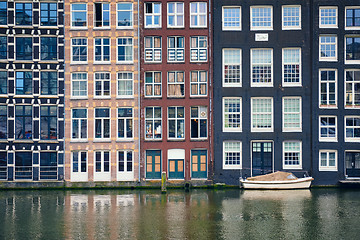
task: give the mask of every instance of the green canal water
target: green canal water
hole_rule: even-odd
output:
[[[287,191],[247,191],[235,189],[230,190],[191,190],[187,192],[178,190],[170,191],[166,194],[162,194],[157,190],[142,190],[124,191],[110,190],[88,191],[0,191],[0,239],[135,239],[328,239],[360,239],[360,190],[319,189]]]

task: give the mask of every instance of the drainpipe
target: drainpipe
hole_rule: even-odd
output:
[[[140,10],[139,12],[140,6],[140,0],[137,0],[137,33],[138,41],[137,39],[138,47],[137,51],[138,59],[138,105],[138,122],[139,120],[138,129],[138,181],[140,184],[141,180],[141,155],[141,148],[140,144],[141,140],[140,136],[141,130],[141,122],[140,124],[141,118],[141,108],[140,99],[141,101],[140,92],[141,94],[140,85],[140,75],[141,77],[140,71],[141,73],[140,64],[141,57],[140,54]]]
[[[209,52],[209,89],[211,89],[211,95],[209,90],[209,161],[210,159],[212,170],[211,168],[212,175],[210,179],[213,181],[214,179],[214,167],[215,169],[213,158],[212,137],[213,139],[212,122],[212,115],[213,111],[212,106],[212,98],[213,94],[212,81],[213,80],[212,73],[212,66],[213,62],[211,61],[212,57],[212,14],[213,14],[211,10],[212,6],[211,7],[212,0],[208,0],[209,4],[208,3],[209,9],[208,8],[209,16],[208,34]],[[208,178],[209,180],[209,176],[208,174]]]

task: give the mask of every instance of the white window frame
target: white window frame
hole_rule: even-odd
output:
[[[242,98],[240,97],[223,97],[222,100],[222,110],[223,132],[242,132]],[[229,121],[230,117],[230,115],[239,115],[239,127],[227,127],[226,124],[227,126],[226,122],[231,122]],[[237,104],[233,102],[236,101],[238,101],[239,105],[239,112],[231,111],[226,112],[226,104],[229,104],[229,100],[230,102],[231,100],[232,104]],[[236,119],[235,117],[234,117],[230,119]],[[225,120],[228,119],[228,121]]]
[[[346,58],[347,50],[346,52],[346,47],[347,43],[346,43],[347,38],[359,38],[360,40],[360,34],[357,34],[353,35],[345,35],[344,42],[345,46],[344,47],[344,56],[345,64],[360,64],[360,60],[347,60]]]
[[[185,62],[185,37],[183,36],[168,36],[167,39],[167,62],[171,63],[174,62]],[[178,47],[177,44],[179,38],[182,38],[183,40],[183,47]],[[170,47],[170,39],[173,38],[174,40],[174,47]],[[174,60],[171,60],[170,57],[170,53],[172,52],[174,56]]]
[[[360,142],[360,137],[356,138],[358,137],[347,137],[346,133],[347,129],[353,129],[353,132],[355,129],[359,129],[360,132],[360,125],[358,126],[347,126],[347,119],[351,118],[355,120],[355,119],[359,119],[358,121],[360,122],[360,115],[356,116],[357,115],[352,115],[350,116],[345,116],[344,119],[344,129],[345,133],[344,134],[345,142]]]
[[[338,141],[338,137],[337,120],[337,116],[335,115],[319,115],[319,142],[336,142]],[[335,136],[333,137],[327,137],[329,136],[323,137],[321,135],[321,130],[323,129],[327,129],[327,135],[329,131],[329,128],[335,128]],[[327,120],[327,124],[330,117],[335,119],[335,124],[334,126],[330,125],[326,125],[322,126],[322,118],[324,118]]]
[[[144,94],[145,98],[149,97],[154,98],[161,98],[162,96],[162,72],[160,71],[147,71],[149,72],[144,72]],[[147,83],[146,80],[146,75],[147,73],[151,73],[152,75],[152,81],[151,83]],[[148,85],[152,86],[152,93],[151,95],[147,95],[146,88]],[[160,86],[160,95],[155,95],[155,87],[156,85]],[[160,74],[160,81],[159,83],[155,83],[155,73]]]
[[[95,39],[94,37],[94,64],[110,64],[111,60],[111,39],[109,38],[101,38],[96,37]],[[100,56],[101,60],[96,60],[96,47],[98,47],[99,46],[101,49],[101,54]],[[104,50],[105,47],[108,47],[109,49],[109,57],[108,55],[109,60],[103,60],[105,59]],[[107,45],[104,44],[104,40],[107,39],[109,40],[109,44]],[[99,40],[100,38],[101,43],[99,44],[101,45],[96,45],[96,40]]]
[[[274,115],[273,98],[271,97],[255,97],[251,98],[251,132],[273,132],[274,126]],[[268,112],[256,113],[256,115],[270,115],[271,125],[271,127],[267,128],[262,128],[254,127],[254,100],[270,100],[271,108],[271,112]]]
[[[107,99],[111,98],[111,73],[109,72],[95,72],[94,75],[94,98],[99,99]],[[101,95],[95,95],[97,94],[96,83],[99,82],[100,82],[101,86],[101,91],[100,89]],[[105,95],[105,82],[108,82],[109,86],[108,93],[108,95]],[[104,78],[103,80],[102,76],[106,76],[107,74],[109,77],[109,79]],[[98,80],[97,75],[101,77]]]
[[[262,5],[264,6],[258,5],[253,5],[255,6],[250,6],[250,30],[253,31],[273,30],[273,6],[269,5]],[[254,21],[253,20],[253,9],[269,9],[270,7],[271,13],[270,19],[271,17],[271,25],[269,26],[253,26]]]
[[[301,30],[302,26],[301,25],[302,18],[301,20],[301,5],[283,5],[282,8],[282,30]],[[299,21],[299,26],[286,26],[284,25],[285,21],[285,13],[284,9],[287,8],[298,8],[299,12],[299,16],[291,16],[291,18],[299,17],[297,18],[299,18],[298,23]],[[288,18],[290,17],[288,16],[287,16]]]
[[[185,96],[185,72],[183,71],[171,71],[167,72],[167,97],[170,98],[184,98]],[[181,90],[181,86],[183,87],[183,91],[182,95],[178,96],[174,95],[170,95],[170,86],[172,85],[176,86],[176,85],[180,86],[180,90]],[[174,82],[170,82],[170,74],[174,74]],[[179,75],[181,75],[181,73],[183,77],[183,81],[181,83],[179,80]]]
[[[107,142],[111,140],[112,133],[111,132],[111,127],[112,129],[111,122],[111,108],[107,107],[97,107],[95,108],[94,109],[94,140],[93,140],[94,142],[99,141],[97,142],[105,141]],[[98,109],[108,109],[109,111],[109,117],[96,117],[96,110]],[[101,120],[101,136],[100,138],[96,138],[96,120]],[[104,120],[109,120],[109,137],[104,137]]]
[[[72,72],[71,75],[71,99],[87,99],[88,97],[88,74],[85,72]],[[86,85],[86,95],[84,96],[74,96],[73,92],[74,90],[74,86],[73,88],[74,81],[76,82],[80,82],[79,85],[80,87],[81,83],[82,82],[86,82],[85,87]],[[78,80],[74,80],[73,78],[73,74],[86,74],[86,79]]]
[[[241,31],[242,29],[242,11],[241,6],[223,6],[222,9],[222,30],[225,31]],[[236,22],[236,23],[239,22],[239,26],[237,27],[236,25],[235,27],[231,26],[232,27],[225,26],[225,14],[224,10],[226,9],[235,9],[239,11],[239,17]],[[231,24],[232,23],[234,22],[230,20]],[[234,18],[236,17],[232,17],[230,18]]]
[[[116,5],[116,28],[119,29],[132,29],[134,24],[134,6],[132,2],[117,2]],[[124,11],[125,13],[125,10],[120,10],[119,9],[119,5],[121,4],[131,4],[131,25],[129,26],[118,26],[118,16],[119,12],[120,12]],[[127,11],[128,11],[127,9],[126,12]]]
[[[360,30],[360,25],[358,26],[347,26],[346,22],[347,18],[347,10],[352,9],[359,9],[360,11],[360,6],[346,6],[345,9],[345,30]]]
[[[84,150],[78,150],[74,151],[71,151],[71,180],[69,181],[76,182],[80,182],[78,181],[84,182],[88,181],[89,165],[88,151]],[[81,153],[85,153],[86,155],[86,171],[84,172],[81,171],[81,164],[82,162]],[[76,172],[75,173],[73,168],[74,164],[74,154],[77,154],[78,156],[78,171]]]
[[[282,51],[282,83],[284,87],[295,87],[302,86],[302,64],[301,48],[283,48]],[[299,75],[298,82],[285,82],[285,65],[292,65],[292,69],[294,66],[296,70],[296,65],[298,65],[299,73],[298,73]],[[298,62],[295,61],[285,62],[285,51],[287,50],[291,50],[289,51],[298,50],[299,56],[298,54],[299,60]],[[291,77],[291,79],[296,79],[295,77]],[[297,74],[295,73],[290,73],[293,74]]]
[[[296,140],[293,140],[289,141],[283,141],[283,169],[302,169],[302,141]],[[299,164],[294,165],[290,165],[285,163],[286,161],[286,153],[290,153],[289,154],[293,153],[298,153],[299,155]],[[299,149],[298,151],[294,150],[286,150],[286,145],[287,143],[291,144],[292,143],[298,143],[299,145]],[[294,157],[296,156],[291,156]]]
[[[134,159],[135,153],[134,155],[134,150],[130,150],[128,149],[126,150],[119,150],[116,152],[116,156],[117,164],[116,162],[117,181],[129,181],[133,180],[134,176],[134,166],[135,162]],[[119,171],[119,152],[124,152],[124,171]],[[128,161],[129,161],[128,157],[128,153],[131,153],[132,170],[130,171],[127,170]]]
[[[111,151],[109,150],[94,150],[94,181],[99,181],[100,179],[103,180],[100,178],[105,176],[98,177],[98,179],[96,179],[96,175],[110,175],[111,173]],[[105,162],[105,152],[109,153],[108,154],[109,160],[108,158],[109,170],[107,171],[106,172],[104,168]],[[95,171],[97,170],[96,168],[97,160],[96,153],[100,153],[100,159],[101,170],[99,171]]]
[[[337,61],[338,57],[338,39],[337,35],[319,35],[319,61]],[[321,56],[322,50],[321,52],[321,47],[322,45],[326,46],[330,46],[335,45],[335,56],[329,56],[331,57],[325,56]],[[332,42],[328,43],[321,43],[321,38],[325,38],[327,37],[333,37],[335,38],[335,42],[333,44]]]
[[[338,153],[337,150],[326,150],[321,149],[320,151],[319,149],[319,171],[337,171],[338,165],[337,161],[338,157]],[[329,166],[329,153],[335,153],[335,166]],[[321,153],[326,153],[326,166],[321,166]]]
[[[184,140],[185,138],[185,107],[183,106],[169,106],[167,109],[167,122],[168,120],[167,129],[168,127],[167,132],[168,132],[167,137],[170,140]],[[175,137],[171,137],[169,136],[170,132],[170,126],[169,122],[170,120],[175,121]],[[182,119],[183,125],[183,130],[182,137],[177,137],[179,133],[178,132],[177,125],[180,120],[180,123]],[[175,109],[175,117],[170,117],[169,114],[169,109],[170,107]],[[180,117],[178,117],[178,112],[179,108],[182,108],[184,114],[182,118]]]
[[[110,2],[101,2],[97,1],[93,3],[93,23],[94,29],[110,29],[111,25],[111,6]],[[102,25],[101,27],[97,27],[96,24],[96,9],[95,4],[101,4],[102,19],[101,20]],[[103,26],[104,24],[104,12],[108,12],[109,14],[109,26]],[[109,10],[104,10],[104,5],[107,4],[109,6]]]
[[[319,108],[337,108],[338,103],[337,82],[338,74],[337,69],[319,69]],[[330,88],[329,84],[332,83],[336,84],[335,85],[335,103],[334,105],[330,104],[321,104],[321,85],[322,83],[326,84],[326,88],[327,92],[326,91],[327,97],[327,103],[329,103],[330,99],[330,91],[329,93]],[[321,72],[323,72],[324,71],[326,72],[331,71],[335,71],[335,81],[334,81],[327,79],[326,81],[322,81],[321,78]]]
[[[229,140],[225,140],[227,141],[223,141],[223,152],[222,150],[223,157],[223,161],[222,168],[225,169],[242,169],[242,143],[241,141]],[[230,165],[231,164],[226,164],[226,154],[228,153],[232,153],[239,154],[240,162],[240,164],[236,164]],[[236,151],[226,151],[226,144],[230,144],[228,143],[234,143],[239,145],[239,149]]]
[[[116,136],[117,140],[126,141],[132,141],[134,138],[134,108],[132,107],[121,107],[117,108],[117,132]],[[131,117],[127,117],[119,116],[119,110],[121,109],[130,109],[132,110],[132,114]],[[122,138],[120,138],[118,134],[119,130],[119,120],[123,120],[124,122],[124,137]],[[131,120],[132,130],[132,137],[127,137],[127,131],[128,125],[127,120]]]
[[[74,38],[71,38],[71,64],[87,64],[88,62],[89,55],[89,51],[87,50],[89,50],[88,45],[89,42],[87,37],[78,37]],[[82,47],[86,46],[86,61],[74,61],[73,58],[73,47],[75,47],[76,46]],[[76,40],[74,39],[79,39],[83,40],[86,39],[86,44],[82,45],[73,45],[73,40]],[[81,56],[81,53],[78,55]]]
[[[160,36],[145,36],[144,39],[144,62],[157,63],[161,63],[162,61],[162,37]],[[155,39],[159,40],[160,44],[160,47],[155,47]],[[147,39],[149,39],[151,43],[151,47],[146,47],[147,41]]]
[[[132,72],[117,72],[117,98],[134,98],[134,73]],[[122,81],[123,81],[125,86],[131,86],[131,90],[123,90],[124,92],[129,91],[132,93],[130,94],[124,94],[126,95],[119,94],[119,89],[121,80]],[[120,74],[124,76],[126,75],[127,77],[130,73],[131,77],[132,78],[119,78]],[[130,81],[130,85],[129,83]]]
[[[207,2],[190,2],[189,6],[190,20],[190,28],[207,28],[208,9]],[[201,4],[205,4],[205,9],[206,9],[205,13],[201,12],[199,12],[200,10],[199,5]],[[198,6],[196,7],[198,11],[196,13],[192,13],[191,8],[195,3]],[[199,20],[200,17],[205,17],[205,23],[204,25],[200,25]],[[198,21],[197,20],[198,24],[197,25],[193,24],[192,23],[191,19],[193,18],[191,17],[196,17]]]
[[[184,28],[184,17],[185,19],[184,13],[184,9],[185,7],[183,2],[168,2],[167,5],[167,27],[170,28]],[[169,22],[169,17],[172,16],[174,17],[174,26],[170,25]],[[169,5],[172,4],[174,5],[174,13],[169,13]],[[179,24],[176,18],[180,16],[182,16],[182,23]],[[182,5],[182,12],[177,12],[178,10],[178,5]]]
[[[162,3],[160,2],[145,2],[144,5],[144,28],[161,28],[162,26]],[[146,6],[147,4],[151,4],[153,5],[152,8],[154,12],[154,6],[155,4],[160,6],[160,8],[159,13],[146,13]],[[152,24],[151,25],[147,23],[147,19],[146,21],[147,16],[151,16],[152,20]],[[154,17],[159,17],[159,24],[154,24]]]
[[[145,140],[150,140],[154,141],[158,140],[162,140],[163,134],[163,124],[162,115],[163,115],[162,111],[162,107],[154,106],[149,106],[144,108],[145,128],[144,126],[145,134]],[[161,137],[159,138],[155,138],[155,121],[160,121],[160,133]],[[146,134],[147,128],[146,130],[147,122],[147,121],[151,121],[152,130],[153,132],[151,133],[152,137],[150,138],[147,137],[147,132]],[[151,118],[147,118],[146,116],[146,112],[147,108],[151,108],[153,114]],[[160,112],[161,116],[159,117],[155,117],[155,108],[160,108]]]
[[[347,76],[347,72],[353,72],[357,71],[360,75],[360,69],[345,69],[344,72],[345,73],[344,80],[345,84],[344,85],[344,102],[345,108],[350,109],[360,109],[360,104],[358,105],[355,104],[355,95],[360,95],[360,89],[357,90],[359,91],[356,91],[355,86],[356,84],[360,84],[360,79],[349,82],[347,81],[346,74]],[[351,100],[351,104],[347,104],[347,90],[346,92],[348,82],[351,85],[351,94],[350,94],[352,99]],[[357,94],[354,93],[358,92],[357,93]]]
[[[319,6],[319,28],[338,28],[338,7],[336,6]],[[322,24],[322,17],[321,12],[322,10],[326,10],[327,9],[331,9],[335,10],[336,14],[336,23],[334,24]]]
[[[242,49],[238,48],[223,48],[222,51],[222,76],[223,82],[222,80],[223,87],[242,87]],[[230,66],[230,65],[234,67],[234,66],[239,68],[239,74],[240,78],[238,83],[226,83],[225,80],[225,75],[226,77],[225,70],[226,66]],[[239,55],[239,61],[238,63],[234,62],[236,63],[227,64],[226,62],[225,55],[225,51],[238,51]],[[233,70],[231,71],[235,71],[237,70]],[[233,53],[232,55],[234,55]]]
[[[208,71],[196,70],[194,71],[190,71],[190,97],[206,97],[208,94]],[[201,86],[202,86],[205,85],[205,88],[206,94],[201,94]],[[192,91],[192,87],[195,86],[197,90],[198,94],[193,94]],[[202,73],[205,73],[205,81],[202,81],[203,75]],[[196,81],[194,81],[193,76],[196,75]]]
[[[285,132],[301,132],[302,130],[302,98],[300,97],[283,97],[282,100],[282,131]],[[288,100],[298,100],[299,102],[299,111],[301,112],[285,112],[285,101]],[[286,114],[293,115],[298,115],[299,121],[299,127],[285,127],[286,122],[285,121],[285,115],[288,115]],[[291,124],[292,123],[293,125],[293,122],[287,122]]]
[[[70,20],[71,24],[70,22],[71,29],[87,29],[88,25],[88,12],[87,3],[85,2],[74,2],[70,4]],[[73,12],[82,12],[85,10],[83,10],[79,11],[81,10],[76,11],[76,10],[74,11],[72,8],[73,4],[74,5],[77,4],[84,4],[86,7],[86,26],[81,26],[83,27],[77,26],[73,26],[73,20],[72,22]],[[59,9],[58,10],[59,12]]]
[[[71,111],[71,141],[74,142],[87,142],[88,140],[88,109],[86,108],[72,108]],[[73,110],[86,110],[86,118],[74,118],[73,115]],[[78,133],[79,137],[80,138],[73,138],[73,130],[74,132],[73,125],[73,121],[76,120],[78,121],[79,131]],[[86,138],[81,138],[82,120],[85,120],[86,122]]]
[[[252,48],[251,50],[251,54],[250,58],[251,66],[250,72],[251,76],[251,87],[273,87],[273,81],[274,83],[273,77],[274,75],[273,70],[274,72],[273,65],[273,49],[271,48]],[[253,72],[253,68],[257,66],[264,67],[268,67],[270,66],[271,73],[270,76],[270,82],[253,82],[254,80],[252,72]],[[253,63],[254,57],[254,55],[253,57],[255,51],[266,51],[264,50],[269,51],[270,49],[271,53],[271,63],[261,62],[263,63]]]
[[[208,123],[208,110],[207,106],[191,106],[190,109],[190,139],[193,140],[204,140],[208,139],[209,130]],[[197,119],[198,121],[198,136],[200,137],[195,138],[191,137],[192,130],[191,127],[191,122],[193,119]],[[201,137],[200,135],[201,129],[200,120],[204,120],[202,119],[206,119],[206,137]],[[194,108],[192,107],[197,108],[197,117],[193,117],[191,114],[191,108]],[[205,117],[201,115],[203,109],[204,110],[205,110],[206,115]]]
[[[208,60],[208,41],[207,36],[190,36],[190,62],[207,62]],[[205,42],[206,47],[200,47],[200,43],[203,42]],[[195,42],[196,40],[196,46],[193,46],[193,38]]]
[[[116,39],[117,43],[117,53],[116,60],[118,64],[132,64],[134,61],[134,39],[131,37],[120,37]],[[131,50],[131,55],[127,55],[125,55],[125,60],[121,61],[119,59],[119,47],[121,46],[125,48],[125,49],[130,48]],[[119,42],[120,39],[126,39],[126,43],[120,45]],[[126,60],[126,58],[130,58],[130,56],[131,56],[131,60]],[[128,43],[131,38],[131,44]]]

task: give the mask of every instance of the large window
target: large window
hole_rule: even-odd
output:
[[[108,72],[96,72],[95,75],[95,86],[94,93],[95,91],[94,97],[109,98],[110,98],[110,73]]]
[[[145,28],[161,28],[161,3],[156,2],[145,2],[145,12],[144,16],[145,20]]]
[[[58,176],[58,171],[57,173],[58,168],[57,152],[41,152],[40,155],[40,180],[57,180]]]
[[[102,27],[110,27],[110,4],[108,3],[94,3],[94,26],[97,27],[101,28]]]
[[[126,140],[127,139],[132,139],[133,137],[133,108],[118,108],[118,131],[117,138]]]
[[[319,61],[337,61],[337,36],[333,35],[324,35],[319,37]]]
[[[296,30],[301,29],[301,6],[294,6],[286,5],[282,7],[282,29],[285,30]]]
[[[180,28],[184,27],[184,3],[180,2],[169,2],[167,6],[167,24],[168,28]]]
[[[117,40],[118,44],[117,53],[117,59],[118,63],[132,63],[133,61],[133,38],[118,38]]]
[[[104,63],[105,62],[109,63],[110,61],[110,38],[95,38],[95,57],[94,61],[96,62],[100,62]]]
[[[328,70],[322,69],[319,72],[320,83],[319,92],[319,105],[321,108],[328,107],[337,107],[337,70],[332,69]]]
[[[242,142],[238,141],[224,141],[223,144],[223,169],[241,169],[242,167]]]
[[[251,131],[254,132],[272,132],[273,130],[273,99],[271,98],[252,98],[251,101]]]
[[[129,150],[121,150],[123,151],[118,151],[118,172],[124,173],[125,172],[132,172],[133,170],[133,151]]]
[[[101,139],[110,140],[110,109],[108,108],[95,108],[95,139]]]
[[[185,116],[184,107],[168,107],[168,138],[171,139],[185,139]]]
[[[202,97],[207,96],[207,78],[208,74],[207,71],[191,71],[190,74],[190,96],[193,97]]]
[[[20,152],[16,152],[15,155],[15,180],[32,180],[33,169],[32,166],[33,161],[32,156],[32,152],[22,151]]]
[[[299,48],[284,48],[282,52],[283,56],[282,60],[283,66],[283,86],[301,86],[301,49]]]
[[[232,131],[230,132],[237,131],[242,132],[242,107],[241,103],[242,99],[240,98],[230,97],[232,98],[223,98],[223,131],[225,132]]]
[[[87,4],[85,3],[74,3],[72,4],[71,5],[71,27],[86,27],[87,25]]]
[[[33,85],[32,72],[26,71],[27,72],[23,72],[17,71],[15,74],[16,77],[15,82],[16,80],[15,85],[16,90],[15,93],[17,95],[31,95],[33,92]]]
[[[8,170],[7,155],[7,151],[0,151],[0,180],[7,180],[8,176],[7,177]]]
[[[57,47],[57,38],[55,37],[41,37],[41,60],[57,60],[57,52],[58,54]]]
[[[72,132],[71,139],[74,140],[86,140],[88,135],[87,130],[88,120],[87,109],[81,108],[77,109],[72,109]]]
[[[298,132],[302,130],[302,110],[301,97],[284,97],[283,100],[283,132]]]
[[[250,15],[251,13],[250,20],[250,30],[272,30],[273,28],[273,17],[272,6],[251,6],[250,9]]]
[[[273,59],[273,50],[271,49],[251,49],[251,86],[254,87],[260,86],[259,87],[273,86],[273,63],[272,65]]]
[[[8,92],[8,82],[7,71],[0,71],[0,94],[7,94]]]
[[[40,138],[43,140],[56,140],[57,138],[57,107],[55,106],[41,106],[40,109]]]
[[[319,171],[337,171],[337,151],[335,150],[320,150],[319,153]]]
[[[207,41],[207,37],[205,36],[193,36],[195,37],[190,37],[190,61],[193,62],[206,62],[207,60],[207,48],[208,46]]]
[[[76,151],[72,152],[72,172],[77,173],[81,173],[79,172],[86,173],[87,171],[87,152],[83,151]]]
[[[145,96],[148,97],[161,97],[161,72],[145,72]]]
[[[7,2],[5,1],[1,1],[0,4],[0,25],[7,25]]]
[[[161,62],[162,58],[162,50],[161,37],[159,36],[149,36],[144,38],[145,46],[145,62]]]
[[[57,26],[57,3],[55,2],[51,3],[47,3],[41,2],[40,5],[40,25],[43,26]]]
[[[7,40],[7,36],[0,36],[0,59],[7,59],[7,51],[8,53],[7,47],[8,45]],[[1,5],[1,1],[0,3]]]
[[[207,137],[207,119],[208,115],[207,112],[207,107],[205,106],[193,106],[195,107],[191,107],[190,114],[191,112],[191,139],[206,139]]]
[[[235,31],[237,30],[241,30],[241,7],[239,6],[234,6],[230,7],[223,7],[222,12],[222,30],[231,30]]]
[[[24,105],[19,105],[15,106],[15,139],[32,139],[32,106]]]
[[[72,97],[81,98],[86,98],[88,93],[87,92],[87,73],[72,73],[71,76],[71,86],[72,90],[71,91],[71,95]]]
[[[117,96],[123,98],[128,98],[133,97],[133,73],[131,72],[121,72],[117,73],[117,88],[118,86]]]
[[[32,25],[32,12],[33,14],[32,7],[32,3],[15,3],[15,24],[18,25]]]
[[[184,72],[177,71],[175,72],[168,72],[168,88],[167,93],[168,97],[184,97],[185,92],[184,91]]]
[[[41,95],[57,95],[58,91],[58,85],[57,72],[53,71],[43,71],[40,73],[41,79],[40,77],[41,89]]]
[[[108,151],[96,151],[94,152],[95,156],[95,172],[102,172],[102,173],[106,172],[110,172],[110,152]]]
[[[337,141],[337,117],[335,116],[319,116],[319,141],[327,141],[325,142],[332,141]]]
[[[348,142],[359,142],[360,140],[360,116],[345,116],[345,141]]]
[[[133,25],[133,4],[131,3],[117,3],[117,27],[120,28],[125,28],[132,27]]]
[[[360,70],[346,70],[345,73],[345,106],[348,107],[360,107]]]
[[[7,133],[8,128],[7,125],[7,106],[5,105],[0,105],[0,139],[7,139],[8,134]],[[1,151],[0,153],[1,155]]]
[[[190,27],[193,28],[203,28],[207,27],[207,16],[208,18],[207,9],[207,2],[191,2],[190,5]]]
[[[72,62],[81,63],[86,63],[87,61],[87,39],[85,38],[74,38],[76,39],[71,39],[72,45]]]
[[[327,7],[319,7],[319,27],[322,28],[337,28],[338,14],[338,8],[335,6],[331,6]]]
[[[360,27],[360,6],[355,6],[357,7],[351,6],[353,7],[347,7],[345,8],[346,14],[345,13],[346,17],[345,28],[348,29],[359,29]]]
[[[224,87],[241,87],[242,82],[241,79],[241,49],[223,49],[223,84]]]
[[[184,49],[185,49],[184,42],[184,37],[168,37],[168,50],[167,54],[168,58],[168,62],[183,62],[185,58],[184,57],[185,54]]]
[[[162,137],[162,111],[161,107],[146,107],[145,110],[145,139],[148,140],[152,140],[159,139],[159,141]]]
[[[345,63],[360,63],[360,36],[355,36],[357,37],[345,37],[346,46]]]
[[[302,167],[302,145],[301,141],[287,141],[283,142],[283,168],[286,169],[301,169]]]
[[[16,60],[33,60],[33,48],[32,37],[16,37]]]

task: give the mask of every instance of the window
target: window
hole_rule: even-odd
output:
[[[117,74],[118,90],[117,93],[118,97],[125,98],[133,97],[133,73],[131,72],[120,72],[118,73]]]
[[[95,38],[95,57],[94,61],[97,62],[110,62],[110,38]]]
[[[110,139],[110,109],[108,108],[95,108],[95,138],[98,139]]]
[[[41,114],[40,123],[40,136],[41,140],[56,140],[57,138],[57,107],[55,106],[41,106],[40,109],[40,116]]]
[[[108,3],[94,3],[94,10],[95,14],[94,18],[95,24],[94,22],[95,27],[100,27],[98,28],[105,27],[110,27],[110,4]]]
[[[57,60],[57,38],[55,37],[41,37],[41,60]]]
[[[32,156],[32,152],[22,151],[24,152],[16,152],[15,155],[15,180],[32,180],[33,169],[32,165],[33,161]]]
[[[57,26],[57,3],[47,3],[41,2],[40,5],[40,25],[43,26]]]
[[[345,106],[348,107],[360,107],[360,70],[345,70]]]
[[[118,38],[118,54],[117,61],[120,63],[132,63],[133,61],[133,39],[131,38]]]
[[[357,37],[345,37],[346,47],[346,56],[345,63],[360,63],[360,36],[355,36]]]
[[[3,2],[2,0],[0,3],[0,25],[7,25],[7,2],[5,1]]]
[[[184,60],[184,37],[168,37],[168,62],[183,62]]]
[[[337,171],[337,151],[335,150],[320,150],[319,153],[319,171]]]
[[[58,93],[58,88],[57,83],[58,81],[57,76],[57,72],[53,71],[49,71],[49,72],[42,71],[40,74],[41,78],[40,77],[41,89],[41,95],[57,95]]]
[[[337,36],[329,35],[325,35],[327,36],[320,36],[319,39],[319,61],[337,61]]]
[[[184,72],[179,72],[175,71],[177,72],[168,72],[168,94],[167,92],[168,97],[184,97]]]
[[[272,80],[273,70],[273,50],[271,49],[251,49],[251,86],[254,87],[269,87],[273,86]]]
[[[168,138],[171,139],[185,139],[185,116],[184,107],[168,107]]]
[[[88,120],[87,109],[72,109],[72,137],[71,135],[72,140],[86,140],[87,138],[87,124]]]
[[[86,63],[87,61],[87,39],[85,38],[74,38],[76,39],[71,39],[72,43],[72,62],[82,63]]]
[[[223,169],[241,169],[242,167],[242,142],[238,141],[224,141],[223,144]]]
[[[7,37],[5,36],[0,36],[0,59],[7,59]],[[0,3],[1,5],[1,1]],[[1,11],[0,13],[1,15]]]
[[[16,37],[16,60],[33,60],[33,48],[32,37]]]
[[[319,27],[322,28],[337,28],[338,8],[334,6],[330,6],[332,7],[319,7]]]
[[[283,86],[301,86],[301,49],[299,48],[283,48],[282,55],[283,53],[283,59],[282,57],[283,65]]]
[[[129,150],[124,150],[122,151],[118,151],[118,172],[132,172],[133,170],[133,151]]]
[[[162,52],[161,41],[161,37],[155,36],[144,37],[145,47],[145,62],[161,62],[162,58]]]
[[[33,88],[32,84],[33,84],[32,76],[32,72],[21,72],[19,71],[15,73],[16,75],[16,80],[15,87],[16,89],[15,94],[18,95],[31,95],[33,92]]]
[[[145,2],[145,28],[161,28],[161,3],[159,3]]]
[[[345,8],[346,16],[345,29],[359,29],[360,27],[360,7],[358,6],[354,7],[347,7]]]
[[[167,4],[167,24],[168,28],[180,28],[184,27],[184,3],[180,2],[172,2]]]
[[[250,9],[250,15],[251,13],[250,20],[250,30],[272,30],[273,28],[272,17],[273,19],[272,6],[251,6]]]
[[[191,79],[190,82],[190,96],[193,97],[200,97],[207,96],[207,78],[208,74],[207,71],[191,71],[190,74]]]
[[[207,27],[207,3],[205,2],[191,2],[190,5],[190,27],[193,28],[203,28]]]
[[[320,86],[319,90],[320,92],[319,96],[320,108],[327,107],[337,107],[337,70],[320,70],[319,76],[320,78]]]
[[[282,30],[294,30],[301,29],[301,6],[290,6],[286,5],[282,7]]]
[[[40,155],[40,180],[57,180],[58,178],[58,171],[57,156],[57,152],[41,152]]]
[[[76,151],[72,152],[73,157],[72,172],[78,173],[82,172],[86,173],[87,171],[87,152],[83,151]]]
[[[196,107],[191,107],[191,139],[206,139],[207,137],[207,107],[205,106],[194,106]]]
[[[283,132],[297,132],[302,130],[302,114],[301,97],[284,97],[283,100]]]
[[[222,12],[223,16],[222,17],[222,30],[241,30],[241,7],[233,6],[235,7],[223,7]]]
[[[241,87],[241,49],[223,49],[223,87]]]
[[[148,140],[153,140],[158,139],[159,141],[162,137],[162,112],[161,107],[146,107],[145,110],[145,139]]]
[[[242,108],[241,103],[242,99],[233,97],[231,98],[223,98],[223,131],[226,132],[241,132],[242,130]]]
[[[76,4],[71,4],[71,27],[86,27],[87,25],[87,4],[85,3],[78,3]]]
[[[32,3],[15,3],[15,24],[18,25],[28,25],[26,26],[32,25],[32,12],[33,14],[32,7]]]
[[[95,172],[110,172],[110,152],[108,151],[96,151],[94,152],[95,156]]]
[[[125,28],[132,27],[133,25],[133,7],[132,3],[117,3],[117,27],[121,28]]]
[[[0,94],[6,94],[8,93],[7,89],[8,85],[7,78],[7,71],[0,71]]]
[[[32,106],[24,105],[19,105],[15,106],[15,139],[32,139]]]
[[[345,142],[359,142],[360,140],[360,116],[345,116]]]
[[[7,180],[8,178],[7,173],[8,175],[8,169],[7,165],[8,167],[7,158],[7,151],[1,151],[0,154],[0,180]]]
[[[120,139],[132,139],[133,137],[133,108],[118,108],[118,133],[117,137]]]
[[[283,169],[301,169],[302,167],[302,155],[301,157],[302,149],[302,145],[301,141],[287,141],[283,142]]]
[[[145,72],[145,96],[148,97],[161,97],[161,72]]]
[[[93,97],[106,97],[110,98],[110,73],[106,72],[100,72],[102,73],[96,72],[95,75],[95,96]]]
[[[71,83],[72,90],[71,93],[72,97],[81,98],[86,98],[87,96],[87,73],[72,73],[71,76],[72,76]]]
[[[271,98],[251,98],[251,131],[254,132],[272,132],[273,130],[273,99]]]
[[[337,117],[335,116],[319,116],[319,141],[327,141],[325,142],[332,141],[337,141]]]
[[[206,62],[207,60],[207,45],[208,47],[207,41],[207,37],[205,36],[193,36],[195,37],[190,37],[190,61],[193,62]]]
[[[0,139],[7,139],[7,107],[6,105],[0,105]],[[1,151],[0,153],[1,155]]]

